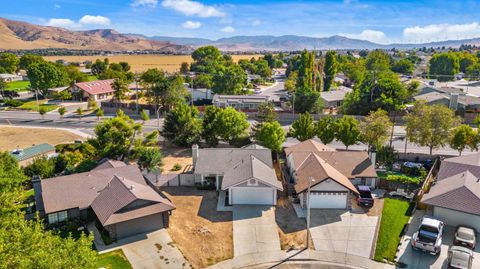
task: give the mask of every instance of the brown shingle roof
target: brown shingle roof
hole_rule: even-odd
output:
[[[478,178],[469,171],[466,171],[441,180],[430,189],[429,193],[425,194],[422,199],[422,202],[426,204],[464,212],[477,215],[480,215],[480,182]]]
[[[296,193],[300,193],[305,191],[308,189],[309,179],[314,180],[311,182],[311,186],[314,186],[328,179],[331,179],[355,193],[359,193],[354,186],[348,178],[333,167],[322,159],[315,153],[310,153],[305,159],[303,163],[300,165],[296,174],[297,183],[295,186]]]
[[[95,166],[94,170],[102,169],[115,168],[119,167],[123,167],[127,165],[125,162],[113,160],[112,160],[107,159],[102,162],[96,167]]]
[[[277,178],[275,171],[272,167],[271,164],[269,165],[252,155],[248,155],[230,168],[225,173],[222,182],[222,191],[230,187],[241,183],[253,178],[258,180],[279,190],[283,190],[283,187],[281,183]]]
[[[480,179],[480,153],[476,153],[474,154],[467,155],[451,158],[449,158],[442,161],[437,177],[438,180],[442,180],[444,179],[463,172],[468,171]]]
[[[148,214],[153,214],[171,210],[175,208],[171,202],[162,197],[149,186],[132,181],[125,178],[114,176],[103,190],[101,190],[99,194],[92,203],[91,206],[102,225],[108,225],[113,224],[125,219],[126,215],[130,219],[136,218],[144,216],[148,211]],[[151,210],[141,210],[143,207],[123,212],[124,213],[118,211],[128,205],[137,200],[152,202],[147,207]],[[161,204],[154,207],[150,207],[159,203]]]
[[[313,139],[309,139],[285,149],[285,152],[287,156],[291,153],[294,152],[317,152],[330,151],[334,151],[336,150],[328,146]]]

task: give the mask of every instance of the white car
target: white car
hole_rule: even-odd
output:
[[[442,221],[427,216],[422,219],[421,224],[417,232],[415,232],[411,240],[411,245],[413,249],[421,250],[436,255],[440,253],[441,249],[444,224]]]
[[[448,268],[455,269],[471,269],[472,267],[473,255],[473,251],[467,248],[459,246],[453,246],[449,249],[448,254]]]

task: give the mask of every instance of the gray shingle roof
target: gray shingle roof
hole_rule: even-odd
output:
[[[12,152],[11,154],[17,161],[21,161],[36,157],[37,156],[43,155],[50,152],[55,151],[54,147],[46,143],[41,144],[37,145],[21,150],[22,151]]]
[[[469,171],[466,171],[441,180],[431,187],[429,193],[425,194],[422,199],[422,202],[426,204],[464,212],[477,215],[480,215],[480,182],[478,178]]]
[[[283,187],[281,183],[277,178],[275,171],[271,165],[265,163],[259,159],[252,155],[248,155],[230,168],[225,173],[223,179],[221,188],[224,190],[228,188],[246,181],[250,179],[256,179],[279,190],[283,190]]]
[[[480,179],[480,153],[471,154],[452,158],[449,158],[442,161],[439,171],[437,175],[437,180],[441,180],[463,172],[468,171]]]
[[[195,166],[194,170],[196,174],[223,174],[229,169],[238,163],[243,159],[248,156],[252,155],[268,165],[272,167],[272,160],[271,151],[267,149],[231,148],[208,148],[204,149],[198,149],[198,157]]]

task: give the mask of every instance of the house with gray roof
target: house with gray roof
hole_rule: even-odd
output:
[[[270,100],[268,96],[256,95],[217,95],[219,94],[213,96],[212,102],[214,106],[221,107],[221,108],[232,107],[236,109],[245,110],[256,111],[259,105],[266,102]]]
[[[430,207],[435,217],[443,221],[448,225],[453,226],[464,225],[472,227],[480,232],[480,153],[446,159],[442,161],[436,180],[428,192],[422,198],[421,202]]]
[[[324,91],[320,92],[320,96],[324,103],[325,107],[329,108],[332,107],[339,107],[342,103],[345,98],[346,94],[351,92],[354,91],[350,88],[343,86],[339,86],[338,89],[332,89],[329,91]]]
[[[170,212],[176,208],[172,202],[163,196],[145,180],[138,166],[115,161],[105,161],[94,169],[88,172],[33,181],[36,206],[40,216],[50,225],[57,225],[69,221],[80,223],[95,222],[107,232],[113,240],[124,238],[133,235],[157,230],[168,226]]]
[[[243,204],[276,205],[277,191],[282,191],[283,187],[281,181],[277,178],[273,164],[271,150],[255,145],[242,148],[208,148],[200,149],[197,144],[192,147],[193,167],[196,184],[209,185],[220,191],[226,192],[229,205]]]

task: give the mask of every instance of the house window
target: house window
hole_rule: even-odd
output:
[[[59,222],[63,222],[67,220],[68,216],[67,211],[59,211],[61,212],[51,213],[53,214],[48,214],[48,220],[49,224],[54,224]]]

